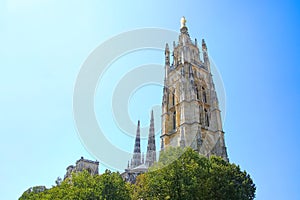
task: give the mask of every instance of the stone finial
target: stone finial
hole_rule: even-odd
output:
[[[170,64],[170,54],[169,47],[168,43],[166,43],[165,52],[165,64],[168,65]]]
[[[207,47],[204,39],[202,39],[202,48],[203,50],[207,50]]]
[[[168,43],[166,43],[165,50],[168,51],[169,51],[169,47]]]

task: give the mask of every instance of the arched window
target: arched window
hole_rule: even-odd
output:
[[[204,103],[207,103],[207,99],[206,92],[204,87],[202,87],[202,99]]]
[[[174,111],[173,116],[173,130],[177,129],[176,128],[176,111]]]
[[[205,117],[205,125],[208,126],[209,126],[209,117],[207,109],[204,109]]]

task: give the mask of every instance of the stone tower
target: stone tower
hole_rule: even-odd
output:
[[[162,105],[162,123],[161,146],[162,149],[168,146],[190,146],[201,154],[207,156],[214,155],[221,156],[224,160],[228,160],[225,144],[218,99],[212,77],[206,43],[202,39],[202,51],[200,51],[196,38],[193,42],[189,35],[184,16],[181,20],[181,25],[178,43],[173,42],[173,51],[171,52],[168,44],[166,44],[165,51],[165,74]],[[170,58],[172,55],[172,61]]]
[[[146,161],[145,163],[147,167],[151,166],[156,160],[156,150],[155,139],[154,122],[153,110],[152,109],[151,116],[150,125],[149,129],[148,144],[147,148]]]

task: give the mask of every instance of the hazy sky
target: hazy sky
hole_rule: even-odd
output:
[[[0,89],[1,93],[0,104],[0,141],[1,163],[0,177],[1,199],[16,199],[29,187],[39,185],[51,187],[58,176],[63,177],[67,166],[74,163],[82,156],[93,160],[97,159],[82,143],[77,131],[73,116],[73,93],[76,79],[85,60],[100,44],[121,33],[135,29],[150,27],[157,27],[179,32],[181,16],[185,15],[191,38],[200,40],[205,37],[210,55],[218,69],[222,78],[226,96],[226,118],[224,122],[225,140],[231,162],[238,164],[251,175],[257,187],[257,199],[300,199],[299,189],[300,167],[299,155],[300,135],[298,128],[300,121],[300,68],[299,54],[300,50],[300,4],[295,1],[174,1],[88,1],[26,0],[5,0],[0,2]],[[98,86],[95,98],[95,112],[99,123],[105,124],[104,129],[111,143],[127,151],[133,151],[133,136],[119,137],[122,133],[112,117],[110,97],[112,92],[124,75],[137,66],[145,64],[164,64],[164,52],[159,50],[144,50],[125,55],[113,62],[103,81],[104,88]],[[161,103],[162,92],[160,85],[144,86],[133,93],[128,102],[128,111],[130,119],[134,124],[140,118],[143,128],[147,129],[151,107]],[[101,164],[100,172],[104,171],[108,166]],[[106,104],[100,104],[105,98]],[[143,149],[147,148],[144,141]],[[111,155],[108,151],[102,153]]]

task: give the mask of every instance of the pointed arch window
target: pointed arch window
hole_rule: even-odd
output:
[[[195,87],[196,97],[198,101],[199,99],[199,95],[200,97],[199,92],[197,85]]]
[[[206,91],[204,87],[202,87],[202,99],[204,103],[207,103],[207,96]]]
[[[209,126],[209,115],[207,110],[205,107],[204,111],[205,117],[205,125],[208,126]]]
[[[177,129],[176,128],[176,111],[174,111],[173,116],[173,130]]]

